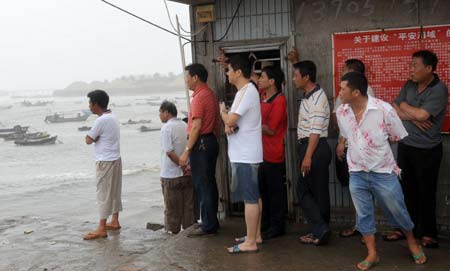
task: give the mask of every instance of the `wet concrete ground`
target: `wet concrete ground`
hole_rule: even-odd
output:
[[[12,220],[0,227],[0,234],[10,238],[0,240],[0,271],[21,270],[38,270],[42,271],[59,270],[103,270],[126,271],[181,270],[298,270],[302,271],[343,270],[356,270],[355,264],[365,257],[365,247],[360,244],[358,237],[340,238],[335,231],[329,246],[317,247],[302,245],[296,239],[303,231],[299,224],[290,225],[288,234],[278,239],[265,242],[260,248],[260,252],[252,254],[229,255],[225,248],[233,244],[234,237],[241,236],[244,231],[243,218],[235,218],[222,222],[220,234],[214,237],[198,238],[186,238],[188,230],[176,235],[167,235],[162,230],[154,232],[146,229],[144,223],[133,223],[132,219],[128,219],[129,226],[123,220],[123,229],[119,232],[109,232],[108,238],[91,241],[82,241],[82,234],[94,228],[95,222],[70,223],[59,220],[30,217],[24,217],[17,220]],[[372,270],[423,270],[450,271],[450,240],[442,240],[440,250],[426,250],[430,262],[423,266],[416,266],[410,258],[405,241],[389,243],[378,240],[381,263]],[[25,234],[31,228],[33,232]]]
[[[366,249],[360,242],[358,237],[346,238],[339,238],[336,232],[328,246],[317,247],[300,244],[297,240],[299,233],[303,232],[299,225],[291,225],[288,234],[281,238],[269,241],[260,246],[260,253],[231,255],[226,252],[225,248],[233,244],[234,237],[242,235],[244,229],[242,219],[234,219],[223,222],[220,234],[214,237],[194,238],[188,238],[184,232],[166,239],[159,248],[138,256],[131,261],[120,266],[116,270],[124,271],[139,270],[253,270],[294,270],[307,271],[312,270],[316,271],[329,270],[356,270],[355,264],[365,258]],[[441,249],[425,251],[429,258],[429,262],[422,266],[415,265],[410,257],[405,241],[390,243],[379,240],[377,241],[381,262],[372,270],[421,270],[450,271],[450,240],[441,240]]]

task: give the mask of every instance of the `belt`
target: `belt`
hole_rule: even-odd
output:
[[[213,136],[215,136],[215,134],[213,133],[208,133],[204,134],[199,135],[198,139],[199,137],[199,139],[202,138]],[[187,139],[189,139],[189,135],[187,135]]]
[[[214,133],[208,133],[204,134],[202,134],[198,137],[200,138],[214,136]]]
[[[298,139],[298,143],[300,144],[304,144],[309,142],[309,137],[303,137],[305,138]],[[324,141],[328,138],[325,137],[320,137],[319,141]]]

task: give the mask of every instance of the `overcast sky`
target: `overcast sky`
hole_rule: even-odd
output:
[[[115,9],[99,0],[12,0],[2,2],[0,9],[0,90],[50,90],[63,88],[75,81],[110,80],[123,75],[161,73],[173,72],[177,74],[181,72],[181,63],[177,37],[164,32]],[[167,28],[171,29],[164,5],[163,0],[109,0],[113,3]],[[189,21],[188,6],[171,2],[168,2],[173,19],[177,13],[185,29],[189,29]],[[190,47],[186,45],[188,62],[191,60]]]

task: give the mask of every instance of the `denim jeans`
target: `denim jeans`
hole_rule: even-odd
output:
[[[361,234],[368,235],[376,233],[374,213],[374,198],[377,200],[384,212],[391,226],[402,229],[406,231],[410,231],[415,227],[408,213],[404,200],[402,189],[398,179],[396,175],[392,173],[379,173],[358,171],[360,172],[350,172],[350,189],[351,195],[357,214],[357,223],[356,227]]]
[[[258,200],[260,199],[260,196],[258,184],[258,172],[259,164],[241,163],[235,163],[231,162],[232,176],[232,180],[230,189],[231,195],[231,199],[233,203],[240,202],[251,204],[258,204]]]
[[[216,137],[212,134],[205,135],[201,135],[193,147],[190,156],[190,161],[192,177],[194,183],[194,187],[198,198],[202,223],[202,230],[206,232],[215,232],[219,229],[219,224],[217,216],[218,208],[218,192],[215,175],[216,171],[216,165],[219,148]]]

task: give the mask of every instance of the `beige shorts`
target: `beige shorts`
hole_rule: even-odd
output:
[[[122,211],[122,203],[121,199],[122,185],[122,163],[120,157],[118,160],[112,161],[100,161],[96,162],[96,172],[97,188],[96,193],[97,203],[99,211],[100,219],[107,219],[111,215],[118,212]]]

